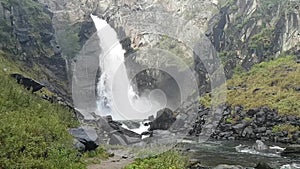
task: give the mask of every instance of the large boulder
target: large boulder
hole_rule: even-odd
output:
[[[24,76],[20,74],[14,73],[15,74],[11,74],[10,76],[16,79],[18,83],[23,85],[27,90],[31,90],[32,88],[32,93],[36,92],[37,91],[38,91],[44,87],[46,87],[43,84],[32,79],[25,77]]]
[[[75,145],[74,145],[78,150],[82,151],[89,151],[94,150],[99,146],[97,142],[99,141],[98,135],[95,129],[91,127],[87,126],[83,126],[78,128],[73,128],[69,129],[69,133],[78,141],[75,141]],[[84,148],[83,146],[84,144]]]
[[[176,117],[172,110],[165,108],[166,109],[159,110],[155,119],[151,122],[149,131],[156,130],[168,130],[176,120]]]
[[[268,146],[264,144],[261,140],[256,140],[256,142],[252,147],[254,150],[259,151],[264,151],[268,150]]]

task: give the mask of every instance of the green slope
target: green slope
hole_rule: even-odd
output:
[[[60,105],[52,104],[41,99],[38,95],[34,95],[15,82],[15,80],[9,77],[9,73],[20,72],[17,63],[10,61],[6,55],[0,51],[0,125],[0,168],[73,168],[84,168],[84,166],[77,155],[77,151],[72,148],[72,138],[67,132],[68,127],[73,127],[77,125],[77,123],[70,111]]]

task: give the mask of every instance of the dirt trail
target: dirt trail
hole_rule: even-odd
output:
[[[134,161],[134,157],[133,155],[129,153],[127,149],[121,149],[117,150],[110,150],[109,152],[110,154],[114,154],[114,156],[106,160],[102,160],[98,162],[93,164],[90,164],[86,167],[89,169],[122,169],[126,166]]]

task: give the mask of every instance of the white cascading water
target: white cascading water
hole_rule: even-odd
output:
[[[98,94],[99,98],[97,103],[98,107],[96,114],[102,116],[111,115],[114,120],[127,120],[146,119],[148,116],[153,115],[155,116],[156,112],[163,106],[158,103],[160,102],[155,100],[150,97],[139,97],[134,91],[132,87],[128,78],[127,73],[124,62],[124,57],[125,51],[119,41],[117,34],[113,28],[105,21],[96,16],[92,15],[91,16],[97,30],[97,34],[100,40],[100,46],[102,50],[100,57],[100,61],[101,75],[98,84]]]

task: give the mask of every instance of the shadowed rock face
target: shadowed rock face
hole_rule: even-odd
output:
[[[11,77],[15,78],[19,84],[22,84],[27,90],[31,90],[32,88],[32,93],[36,92],[37,91],[38,91],[44,87],[45,87],[44,85],[34,80],[23,76],[24,75],[18,74],[11,74]]]
[[[66,66],[65,61],[62,56],[61,50],[56,41],[54,28],[51,19],[53,15],[47,8],[36,1],[26,0],[22,1],[1,1],[0,8],[0,12],[1,28],[0,27],[1,35],[0,49],[12,56],[12,59],[16,60],[21,63],[25,71],[30,69],[40,75],[37,80],[42,81],[46,84],[51,91],[67,98],[68,96],[67,81]],[[24,85],[34,83],[29,80],[23,79]],[[33,88],[33,91],[37,91],[41,87]]]
[[[77,128],[73,128],[69,130],[70,134],[78,141],[77,144],[75,141],[75,146],[78,150],[89,151],[94,150],[98,147],[98,143],[97,142],[99,138],[98,137],[96,130],[91,127],[84,126],[84,127]],[[82,143],[80,144],[78,144],[78,142]]]
[[[176,120],[176,116],[174,115],[173,111],[167,108],[166,108],[157,112],[157,116],[156,117],[150,124],[150,131],[155,130],[168,130]]]

